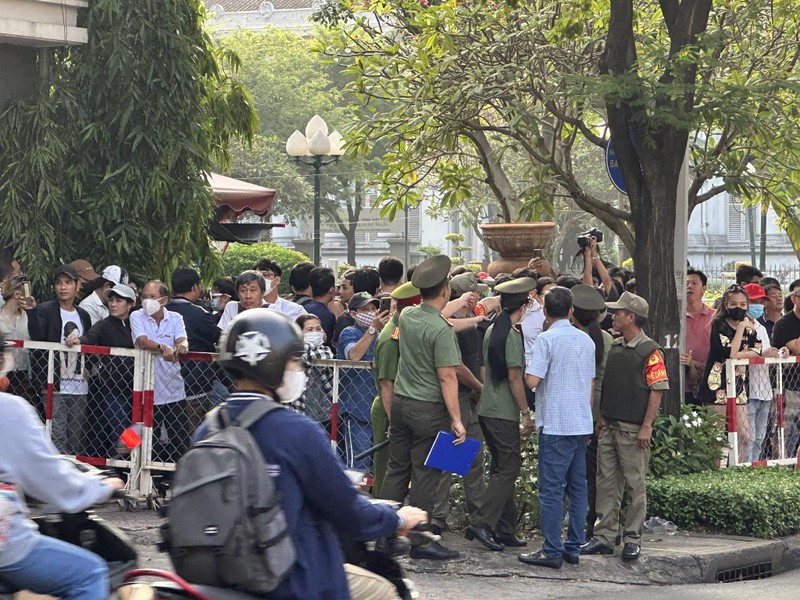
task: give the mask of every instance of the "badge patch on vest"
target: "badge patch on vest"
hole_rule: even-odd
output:
[[[399,341],[400,333],[399,327],[395,327],[392,333],[391,338],[391,339],[397,341],[398,339]]]
[[[649,387],[658,382],[664,381],[668,381],[666,367],[660,352],[656,351],[647,360],[645,372],[646,382],[647,386]]]

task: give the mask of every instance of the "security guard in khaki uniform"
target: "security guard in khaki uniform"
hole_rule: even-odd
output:
[[[400,357],[390,412],[390,456],[388,469],[381,491],[381,497],[399,502],[405,501],[413,474],[414,488],[412,492],[415,504],[431,514],[436,503],[437,491],[441,478],[441,471],[425,467],[424,462],[439,431],[453,430],[458,444],[466,438],[466,431],[461,419],[456,370],[461,363],[455,334],[450,323],[440,315],[450,298],[449,277],[451,262],[447,256],[437,255],[426,260],[415,269],[411,283],[420,290],[423,304],[405,310],[398,319]],[[457,553],[436,542],[425,546],[413,546],[410,554],[412,558],[448,559],[459,557]]]
[[[630,500],[623,533],[622,560],[636,560],[640,555],[640,540],[646,513],[645,479],[649,464],[653,423],[658,413],[664,390],[669,389],[663,350],[642,331],[649,313],[648,304],[643,298],[625,291],[617,302],[605,304],[614,313],[612,322],[614,329],[623,335],[612,344],[605,369],[600,409],[600,430],[597,455],[596,504],[597,521],[594,530],[594,537],[581,550],[581,554],[612,554],[619,526],[619,514],[623,491],[627,490]]]
[[[408,282],[395,289],[391,294],[394,306],[393,316],[378,336],[373,353],[373,370],[376,380],[378,393],[371,408],[371,421],[373,433],[373,442],[376,446],[386,441],[389,422],[388,415],[394,395],[394,383],[396,378],[399,360],[399,331],[398,320],[400,315],[405,308],[419,304],[421,300],[418,289]],[[373,455],[373,478],[372,495],[379,497],[388,464],[389,449],[384,447]]]

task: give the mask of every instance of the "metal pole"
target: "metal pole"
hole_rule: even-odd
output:
[[[409,236],[409,207],[406,202],[404,209],[405,221],[404,227],[405,243],[405,251],[404,256],[405,264],[405,268],[408,269],[410,265],[410,259]]]
[[[315,156],[312,165],[314,169],[314,196],[313,231],[313,261],[318,267],[321,263],[321,248],[320,225],[321,182],[321,176],[322,156]]]

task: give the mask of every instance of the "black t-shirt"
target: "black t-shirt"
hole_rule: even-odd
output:
[[[730,358],[731,346],[736,330],[729,325],[725,319],[712,321],[710,332],[710,347],[703,380],[701,382],[699,398],[702,404],[725,404],[727,400],[727,383],[725,367],[725,361]],[[736,384],[737,404],[746,403],[748,386],[747,369],[740,365],[736,370]],[[754,329],[747,327],[744,332],[739,350],[760,350],[762,346]]]
[[[787,343],[800,337],[800,321],[793,311],[784,315],[775,323],[771,338],[771,342],[772,346],[779,349],[785,346]],[[800,371],[795,365],[786,369],[783,376],[784,388],[793,391],[800,391]]]
[[[461,356],[462,362],[479,381],[480,379],[480,369],[483,364],[482,348],[483,332],[475,328],[470,328],[456,334]],[[459,393],[471,392],[471,388],[459,383]]]

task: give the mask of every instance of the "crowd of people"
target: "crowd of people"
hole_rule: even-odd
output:
[[[725,290],[714,309],[702,301],[707,289],[708,278],[702,271],[690,268],[687,272],[686,348],[680,360],[687,370],[685,400],[687,404],[708,406],[725,417],[728,393],[726,359],[768,358],[787,357],[800,354],[800,291],[800,279],[790,283],[786,297],[779,281],[750,265],[740,265],[735,272],[735,283]],[[736,367],[734,374],[740,462],[752,462],[780,456],[774,431],[776,405],[774,401],[778,370],[765,364]],[[795,367],[784,367],[782,373],[786,451],[786,457],[795,457],[800,443],[800,371]]]
[[[338,277],[331,269],[303,261],[287,272],[290,295],[279,295],[284,269],[267,256],[234,278],[220,278],[206,291],[196,270],[185,266],[174,270],[169,286],[158,280],[135,282],[121,266],[108,265],[99,273],[84,259],[57,267],[51,276],[55,300],[37,303],[17,261],[3,260],[0,330],[9,339],[145,349],[156,353],[155,403],[156,459],[172,463],[187,449],[190,437],[205,413],[233,389],[232,381],[211,362],[184,360],[188,352],[216,352],[220,337],[241,314],[255,309],[276,312],[297,325],[304,341],[300,355],[307,377],[301,389],[277,389],[281,401],[327,430],[340,428],[339,451],[348,466],[371,476],[374,496],[409,503],[427,512],[435,534],[446,530],[451,475],[424,465],[438,431],[451,430],[458,444],[468,437],[484,443],[491,462],[486,470],[481,451],[463,480],[469,524],[464,535],[493,551],[527,546],[517,535],[518,514],[513,492],[522,467],[521,438],[537,432],[539,448],[539,494],[544,547],[518,557],[528,564],[559,568],[563,561],[576,564],[581,554],[610,554],[621,543],[623,560],[638,559],[646,506],[645,486],[653,424],[669,382],[663,350],[645,334],[650,307],[636,292],[635,274],[601,260],[599,243],[591,236],[584,245],[582,278],[554,273],[545,259],[533,258],[527,267],[493,277],[453,265],[447,256],[435,256],[407,270],[399,259],[387,256],[378,266],[348,269]],[[687,341],[681,361],[686,370],[686,403],[712,406],[725,414],[725,359],[800,354],[800,281],[792,283],[787,311],[780,284],[751,267],[741,267],[715,310],[703,302],[708,279],[700,270],[687,270]],[[83,354],[59,352],[55,371],[52,440],[63,453],[113,452],[112,443],[130,420],[131,358],[107,356],[91,361]],[[756,461],[767,453],[774,373],[763,365],[736,371],[742,455]],[[46,372],[36,368],[35,353],[17,349],[8,388],[41,410]],[[800,380],[785,374],[788,449],[795,452],[800,439]],[[459,555],[438,541],[410,549],[413,558],[450,559]],[[564,493],[569,497],[569,528],[562,540]],[[335,391],[331,359],[344,361]],[[623,492],[631,500],[621,529],[619,520]],[[339,415],[330,410],[334,391],[338,394]]]

